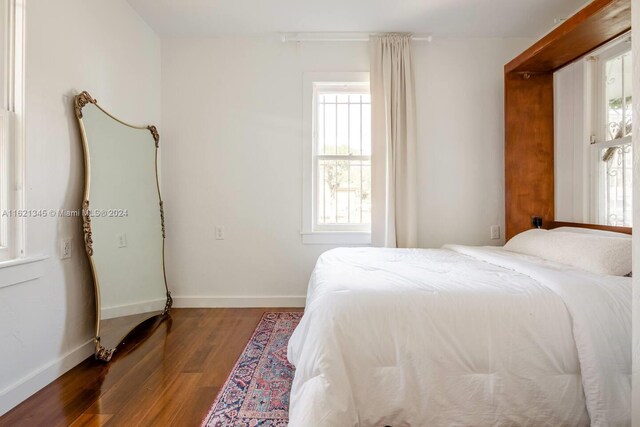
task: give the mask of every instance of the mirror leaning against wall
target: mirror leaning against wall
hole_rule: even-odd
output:
[[[630,31],[556,72],[554,77],[555,151],[555,221],[587,223],[619,227],[632,227],[632,51],[632,39]]]
[[[143,322],[153,317],[167,315],[172,305],[172,299],[167,287],[164,262],[164,215],[157,170],[158,160],[159,134],[154,126],[138,127],[127,124],[108,113],[85,91],[75,97],[75,110],[83,142],[85,165],[85,185],[82,212],[85,247],[90,263],[95,287],[96,315],[95,357],[107,363],[126,335]]]

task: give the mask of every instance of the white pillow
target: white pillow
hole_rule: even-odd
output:
[[[514,237],[505,245],[504,249],[514,252],[530,255],[571,266],[595,273],[608,275],[625,276],[632,272],[632,239],[621,237],[614,237],[581,233],[532,229],[519,234]]]
[[[629,234],[623,233],[603,230],[593,229],[578,227],[560,227],[549,230],[555,232],[570,232],[584,234],[598,235],[608,237],[617,237],[630,239],[633,237]]]

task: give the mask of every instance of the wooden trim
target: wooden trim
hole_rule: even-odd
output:
[[[590,224],[567,222],[560,222],[552,221],[549,226],[544,228],[552,229],[562,227],[572,227],[583,228],[606,231],[622,233],[632,235],[632,227],[607,226],[609,225]]]
[[[531,216],[541,216],[544,224],[554,220],[554,151],[553,74],[534,75],[527,79],[517,74],[506,74],[505,79],[505,178],[506,232],[507,240],[519,233],[531,228]]]
[[[531,216],[543,217],[543,224],[571,224],[554,222],[554,120],[553,73],[557,70],[631,29],[631,0],[594,0],[581,10],[517,57],[505,66],[505,233],[507,240],[519,233],[531,228]],[[582,227],[607,230],[608,226],[581,224]],[[615,227],[613,231],[626,232],[625,228]]]
[[[529,73],[552,72],[570,63],[618,36],[628,31],[631,27],[631,0],[595,0],[589,4],[562,24],[541,39],[505,66],[505,72]]]

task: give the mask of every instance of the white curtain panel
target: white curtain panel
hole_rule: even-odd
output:
[[[411,53],[411,36],[404,34],[390,34],[379,36],[372,36],[370,40],[372,115],[372,242],[374,246],[395,247],[417,247],[417,239],[416,122],[414,80]]]

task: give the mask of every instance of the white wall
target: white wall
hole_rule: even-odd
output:
[[[490,241],[490,225],[500,225],[504,237],[504,65],[532,43],[531,39],[464,39],[436,40],[428,45],[415,44],[414,55],[416,78],[418,130],[419,243],[420,247],[438,247],[447,243],[478,245],[504,244],[504,240]]]
[[[82,151],[72,106],[72,96],[82,90],[87,90],[106,108],[129,122],[143,124],[160,122],[160,40],[124,0],[29,0],[27,7],[26,85],[27,209],[78,209],[81,203],[83,174]],[[48,255],[46,274],[40,279],[0,289],[0,414],[5,411],[90,354],[94,312],[93,290],[82,241],[80,219],[30,219],[27,225],[27,251],[29,255],[40,254]],[[58,238],[73,236],[73,258],[60,262],[56,252]]]
[[[364,43],[282,43],[274,38],[163,38],[162,99],[164,134],[163,178],[167,225],[167,274],[178,305],[301,305],[311,271],[319,254],[331,247],[301,244],[302,154],[302,82],[304,72],[333,71],[365,71],[369,69],[368,46]],[[419,240],[422,247],[437,247],[445,243],[490,244],[502,243],[489,240],[489,227],[494,224],[504,226],[503,141],[503,65],[530,44],[531,40],[475,39],[456,39],[414,44],[418,121],[420,211]],[[226,227],[226,240],[214,240],[214,226]]]
[[[633,280],[633,388],[632,406],[633,410],[633,427],[640,427],[640,274],[636,274],[640,271],[640,233],[633,233],[633,270],[635,273]],[[640,108],[640,85],[634,84],[633,91],[634,108],[633,135],[634,169],[633,195],[634,213],[633,224],[640,224]],[[639,39],[636,35],[633,42],[633,58],[634,62],[633,69],[634,83],[638,82],[640,78],[640,46]],[[640,0],[633,0],[632,7],[632,28],[640,28]]]
[[[163,119],[164,129],[163,180],[167,236],[167,270],[169,286],[178,297],[285,297],[241,303],[263,305],[301,305],[310,271],[318,256],[329,247],[301,244],[302,156],[302,92],[304,71],[368,71],[368,49],[364,43],[331,44],[284,44],[273,38],[221,38],[217,39],[163,39]],[[225,226],[226,240],[214,240],[215,225]],[[188,301],[192,305],[208,301]],[[226,304],[217,300],[212,304]],[[177,297],[176,304],[184,303]]]

